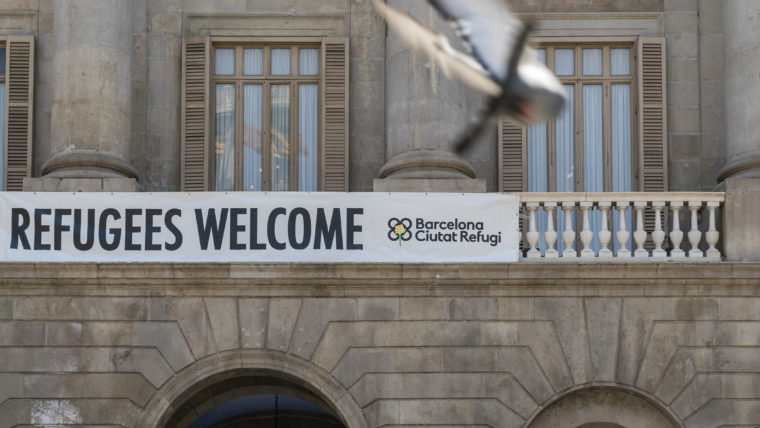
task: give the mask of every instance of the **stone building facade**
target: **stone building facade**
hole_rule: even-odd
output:
[[[628,84],[632,178],[629,189],[600,188],[614,203],[625,192],[645,192],[653,210],[662,191],[679,192],[669,200],[721,198],[719,217],[721,261],[546,260],[488,264],[119,263],[0,263],[0,426],[171,427],[270,424],[278,417],[294,426],[399,427],[423,426],[619,428],[650,427],[755,427],[760,425],[760,223],[760,148],[757,117],[760,112],[760,2],[753,0],[511,0],[510,5],[521,18],[535,22],[537,48],[629,52],[628,80],[617,80],[606,58],[598,85]],[[478,94],[449,80],[425,58],[413,55],[385,26],[366,0],[0,0],[0,38],[6,50],[3,190],[86,192],[191,192],[240,189],[250,183],[241,173],[231,178],[229,189],[218,179],[223,107],[218,89],[258,84],[243,64],[227,74],[213,56],[227,51],[291,49],[291,62],[307,66],[296,50],[316,50],[321,58],[316,71],[262,78],[260,85],[315,85],[319,89],[316,191],[528,192],[528,130],[502,121],[464,159],[449,153],[452,140],[484,103]],[[250,396],[291,397],[324,409],[307,413],[301,407],[238,412],[235,420],[212,419],[227,402]],[[423,0],[390,0],[430,26],[451,33]],[[576,193],[594,191],[576,181]],[[263,189],[276,191],[276,183],[264,180]],[[587,84],[580,74],[573,85]],[[276,168],[270,159],[261,168]]]

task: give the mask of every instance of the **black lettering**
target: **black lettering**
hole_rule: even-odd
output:
[[[250,210],[250,249],[255,250],[262,250],[266,249],[266,244],[258,242],[258,223],[257,219],[258,209],[252,207]]]
[[[277,217],[286,214],[286,209],[281,207],[276,208],[270,213],[267,224],[267,230],[268,240],[273,249],[280,250],[284,250],[287,244],[277,241],[275,230],[275,225]]]
[[[363,244],[354,244],[355,238],[354,234],[362,231],[362,226],[355,224],[355,215],[363,215],[363,208],[347,208],[347,250],[363,250]]]
[[[245,231],[245,226],[238,223],[238,216],[246,213],[246,208],[231,208],[230,211],[230,250],[245,250],[247,245],[238,242],[238,233]]]
[[[121,236],[121,229],[115,228],[107,229],[108,218],[111,217],[115,220],[119,220],[121,218],[121,214],[116,209],[108,208],[101,213],[99,223],[99,236],[100,246],[107,251],[113,251],[119,248]],[[113,237],[113,241],[109,243],[107,239],[107,233],[110,233]]]
[[[315,229],[314,246],[315,249],[321,249],[321,243],[324,239],[325,248],[331,250],[334,242],[337,250],[343,250],[343,239],[341,217],[339,208],[334,208],[332,212],[332,216],[328,227],[324,209],[320,207],[317,211],[317,216]]]
[[[133,217],[142,215],[142,209],[125,209],[125,251],[141,251],[141,244],[133,244],[133,234],[140,233],[141,229],[139,226],[134,226]]]
[[[174,217],[181,217],[182,212],[178,209],[169,209],[165,215],[165,224],[168,230],[173,234],[175,239],[173,243],[165,243],[165,249],[169,251],[176,251],[181,247],[183,240],[182,234],[175,224],[172,221]]]
[[[146,251],[161,251],[161,244],[154,244],[153,239],[154,234],[160,233],[161,229],[160,227],[154,225],[154,217],[162,215],[163,211],[162,209],[146,209],[145,212],[146,219],[145,226],[145,243],[144,247]]]
[[[54,249],[59,252],[61,249],[62,232],[71,230],[71,226],[62,224],[63,216],[69,216],[73,213],[71,209],[56,209],[54,212]]]
[[[10,249],[18,249],[19,240],[21,242],[23,249],[27,250],[31,249],[28,238],[25,232],[30,225],[30,216],[28,210],[21,208],[12,208],[11,213],[11,238]]]
[[[95,221],[95,209],[88,209],[87,230],[87,235],[86,240],[83,244],[81,240],[82,216],[82,210],[78,209],[74,211],[74,228],[73,232],[74,236],[74,245],[77,250],[82,251],[87,251],[91,249],[94,243]]]
[[[291,247],[297,250],[303,250],[309,245],[311,238],[311,221],[309,213],[305,208],[295,208],[290,212],[288,223],[288,236]],[[296,235],[296,222],[298,216],[301,216],[303,220],[303,233],[302,240],[299,242]]]
[[[204,225],[203,217],[203,213],[201,209],[197,209],[195,210],[198,233],[202,250],[207,250],[210,236],[213,235],[215,250],[220,250],[222,245],[224,232],[226,225],[228,212],[228,208],[222,208],[219,222],[217,222],[216,213],[216,209],[209,209],[208,211],[207,220]]]
[[[51,215],[52,211],[51,209],[34,209],[34,250],[50,250],[51,246],[48,244],[42,244],[42,233],[50,230],[50,225],[43,225],[42,221],[42,217],[47,215]]]

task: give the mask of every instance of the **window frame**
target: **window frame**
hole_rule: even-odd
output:
[[[244,86],[250,84],[261,84],[263,97],[262,102],[262,188],[257,191],[271,191],[271,108],[271,93],[270,88],[274,85],[288,85],[290,94],[289,131],[289,187],[287,191],[298,191],[299,179],[298,157],[299,147],[298,88],[300,84],[316,84],[318,96],[317,115],[318,134],[317,151],[317,191],[322,190],[322,185],[324,146],[324,123],[323,108],[325,65],[325,53],[323,47],[323,38],[307,37],[270,38],[252,37],[242,38],[220,37],[211,37],[209,51],[209,145],[208,149],[209,169],[209,187],[216,192],[216,149],[214,140],[216,133],[216,84],[233,84],[235,88],[235,128],[234,133],[235,143],[234,154],[235,160],[234,191],[243,191],[244,174],[243,167],[243,129],[244,117],[243,100]],[[298,74],[299,50],[304,49],[319,49],[319,66],[317,75],[302,76]],[[291,50],[290,75],[271,75],[270,51],[277,48],[287,48]],[[262,75],[245,75],[243,71],[243,49],[263,49]],[[216,75],[216,50],[235,48],[234,75]]]
[[[531,47],[535,49],[546,49],[546,65],[550,70],[555,71],[553,50],[572,48],[574,52],[574,74],[570,76],[556,76],[562,85],[574,85],[574,164],[575,192],[585,192],[584,179],[583,89],[583,85],[601,85],[603,89],[603,120],[602,133],[603,155],[603,192],[612,192],[612,153],[611,84],[630,84],[631,112],[630,124],[631,154],[630,152],[632,192],[639,190],[640,169],[638,159],[641,153],[639,133],[640,122],[638,100],[640,81],[637,47],[638,37],[536,37],[531,40]],[[556,125],[554,120],[546,121],[547,128],[547,192],[556,192],[557,185],[556,168]],[[611,75],[610,50],[616,48],[630,49],[630,75]],[[583,49],[602,49],[602,75],[583,75]],[[523,191],[527,191],[527,147],[524,154],[525,160]],[[527,128],[524,132],[527,139]]]

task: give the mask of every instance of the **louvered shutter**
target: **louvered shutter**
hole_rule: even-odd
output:
[[[499,192],[522,192],[526,191],[525,187],[527,171],[525,169],[526,164],[525,139],[525,131],[523,126],[506,119],[499,121],[498,131],[499,153]]]
[[[7,85],[5,124],[6,122],[5,147],[5,190],[14,191],[23,191],[23,178],[31,177],[33,109],[34,55],[34,36],[8,36],[6,43]]]
[[[348,191],[348,136],[349,114],[348,107],[349,87],[348,80],[349,68],[348,57],[349,51],[348,40],[344,38],[330,38],[323,41],[324,63],[324,68],[322,89],[323,93],[322,114],[323,119],[322,134],[323,146],[321,168],[320,189],[324,191]]]
[[[639,136],[640,140],[639,153],[639,190],[643,192],[666,192],[667,186],[666,82],[665,38],[640,38],[638,44],[639,98]],[[655,216],[653,210],[647,208],[644,218],[644,228],[648,231],[654,230],[655,224]],[[645,247],[649,251],[655,247],[651,235],[647,239]],[[667,231],[667,216],[665,216],[663,226]]]
[[[646,192],[662,192],[667,191],[667,165],[666,102],[666,71],[665,42],[664,38],[640,38],[638,45],[638,63],[640,80],[639,89],[639,110],[640,114],[639,127],[640,148],[639,165],[639,190]]]
[[[188,39],[183,42],[183,61],[182,65],[183,75],[182,87],[181,166],[181,190],[186,191],[207,191],[209,157],[208,134],[209,110],[208,106],[209,92],[209,39]]]

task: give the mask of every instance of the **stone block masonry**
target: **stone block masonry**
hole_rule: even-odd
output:
[[[3,265],[0,273],[0,425],[49,424],[152,426],[182,404],[182,390],[196,390],[210,375],[235,370],[293,375],[322,395],[349,427],[399,425],[524,427],[534,420],[538,427],[557,416],[556,401],[567,397],[580,403],[605,393],[620,410],[619,421],[649,417],[631,410],[641,400],[658,412],[652,418],[688,428],[751,424],[760,410],[759,362],[760,296],[756,264],[695,265],[670,263],[608,267],[581,264],[536,264],[459,266],[379,265],[112,265],[77,264],[65,266]],[[593,283],[577,278],[580,271],[596,278]]]

